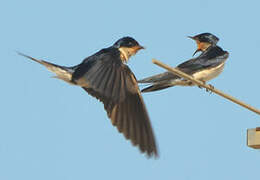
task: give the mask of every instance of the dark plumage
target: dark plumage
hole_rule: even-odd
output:
[[[220,74],[224,68],[224,64],[230,54],[226,51],[223,51],[222,48],[216,45],[218,38],[210,33],[204,33],[193,37],[198,37],[204,41],[207,41],[208,46],[202,46],[206,49],[201,49],[202,53],[197,58],[193,58],[177,66],[176,68],[196,78],[205,82],[214,78]],[[158,74],[138,81],[138,83],[147,83],[151,85],[146,88],[142,89],[142,92],[148,92],[160,90],[170,87],[178,85],[183,86],[188,86],[195,85],[190,82],[175,75],[170,72],[166,72],[164,73]],[[206,43],[199,41],[196,39],[197,43]],[[207,36],[204,39],[203,36]]]
[[[131,70],[122,62],[125,62],[140,49],[144,48],[139,45],[137,41],[130,37],[124,37],[116,42],[113,46],[103,49],[93,55],[86,58],[78,65],[71,67],[65,67],[52,64],[45,61],[37,60],[28,56],[25,56],[44,65],[53,72],[57,74],[57,77],[70,83],[80,86],[88,93],[102,102],[109,118],[110,118],[112,123],[126,138],[131,140],[132,144],[139,146],[140,150],[150,156],[157,156],[158,154],[154,135],[152,129],[148,114],[135,77]],[[54,67],[52,66],[59,67],[52,69],[47,67],[44,63],[48,63],[48,66]]]
[[[189,37],[195,40],[198,40],[200,42],[205,42],[213,44],[211,45],[216,45],[219,40],[219,38],[214,35],[210,33],[202,33],[200,34],[199,34],[195,36],[191,37],[190,35]]]

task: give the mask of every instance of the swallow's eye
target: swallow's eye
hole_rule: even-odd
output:
[[[129,47],[130,46],[133,46],[133,43],[132,42],[128,42]]]

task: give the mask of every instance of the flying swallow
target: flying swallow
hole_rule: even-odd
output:
[[[116,41],[112,46],[103,49],[93,55],[86,58],[78,65],[70,67],[57,65],[43,60],[39,60],[21,53],[19,54],[39,63],[45,66],[47,69],[56,74],[56,78],[63,80],[68,83],[82,87],[86,92],[100,101],[104,104],[104,108],[113,125],[116,126],[119,132],[123,133],[126,139],[130,139],[133,145],[138,146],[142,153],[146,153],[149,157],[158,155],[155,138],[150,121],[136,78],[130,69],[126,64],[130,57],[136,54],[139,50],[144,49],[136,40],[130,37],[124,37]]]
[[[218,76],[223,70],[225,62],[229,56],[228,52],[223,50],[221,47],[217,46],[218,39],[215,35],[208,33],[203,33],[189,38],[195,40],[197,44],[197,49],[193,55],[199,51],[203,52],[197,57],[189,60],[177,66],[176,68],[192,76],[196,79],[203,81],[204,83]],[[138,81],[138,83],[148,83],[152,84],[149,87],[142,89],[142,92],[148,92],[160,90],[177,85],[182,86],[191,86],[195,85],[191,82],[175,75],[170,72],[167,72],[149,77]]]

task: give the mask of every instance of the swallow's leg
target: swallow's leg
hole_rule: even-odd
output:
[[[203,82],[204,85],[206,85],[206,81],[202,80],[199,81]],[[198,85],[198,88],[202,89],[203,87]]]
[[[205,88],[207,93],[208,91],[211,95],[212,91],[206,88]],[[214,86],[210,84],[209,83],[210,88],[214,89]],[[204,85],[206,85],[206,81],[202,80],[200,81],[203,82]],[[199,86],[198,86],[201,90],[203,87]]]
[[[210,84],[209,85],[211,89],[214,89],[214,86]],[[212,91],[208,89],[206,89],[207,92],[211,92],[209,93],[212,94]]]
[[[209,83],[210,88],[214,89],[214,86],[210,84]]]
[[[210,89],[206,89],[206,92],[210,92],[208,93],[212,94],[212,91]],[[213,88],[214,90],[214,86],[210,84],[208,84],[212,90]]]

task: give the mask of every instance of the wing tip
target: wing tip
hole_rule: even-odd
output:
[[[147,158],[150,158],[159,159],[159,154],[157,148],[155,147],[152,151],[148,151],[142,152],[146,154]]]

